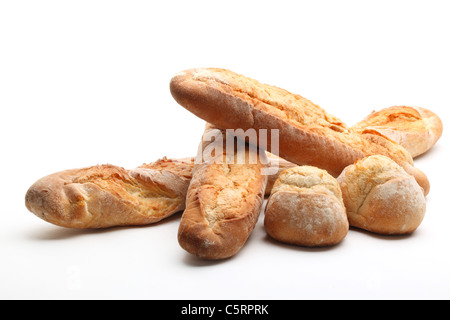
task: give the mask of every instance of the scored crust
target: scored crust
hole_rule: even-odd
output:
[[[67,170],[44,177],[40,179],[30,187],[26,194],[26,206],[30,212],[46,221],[59,226],[71,228],[102,228],[125,225],[143,225],[157,222],[185,208],[185,204],[187,189],[191,179],[195,158],[189,158],[172,160],[166,158],[129,170],[113,165],[99,165],[86,168]],[[275,181],[281,171],[295,165],[285,160],[267,153],[274,173],[268,176],[268,181],[264,195],[269,195]]]
[[[380,234],[406,234],[411,233],[417,229],[423,220],[426,209],[426,200],[417,182],[392,160],[383,156],[378,155],[365,158],[348,167],[337,179],[340,185],[350,225],[356,227]]]
[[[105,228],[114,226],[133,225],[143,225],[157,222],[183,209],[186,191],[190,181],[193,164],[193,159],[171,160],[164,158],[150,164],[146,164],[134,170],[127,170],[123,168],[111,165],[100,165],[87,168],[68,170],[50,175],[39,180],[28,189],[26,196],[26,205],[29,211],[46,221],[59,226],[71,228]]]
[[[274,186],[266,207],[264,224],[267,232],[271,237],[281,242],[303,246],[317,247],[334,245],[342,241],[348,233],[349,226],[340,188],[337,180],[323,170],[313,167],[303,166],[288,169],[281,173]]]
[[[260,153],[255,149],[246,145],[244,149],[238,149],[231,158],[224,147],[222,154],[216,155],[211,159],[195,164],[191,183],[187,192],[186,207],[181,220],[178,233],[178,240],[181,247],[190,253],[201,258],[215,260],[228,258],[233,256],[243,247],[255,226],[259,216],[263,202],[267,179],[262,170],[267,166],[267,160],[264,152]],[[213,131],[227,139],[226,132],[207,126],[204,136],[208,135]],[[254,151],[258,153],[256,163],[246,163]],[[246,162],[241,164],[236,161],[244,154]],[[198,153],[202,153],[208,145],[204,144]]]
[[[222,129],[256,129],[257,134],[262,129],[279,129],[279,156],[298,165],[312,165],[326,170],[336,178],[343,169],[357,160],[370,155],[379,154],[386,155],[403,167],[414,176],[427,194],[430,186],[427,177],[419,170],[414,168],[412,158],[408,151],[396,143],[380,135],[369,133],[360,134],[351,130],[339,119],[327,113],[318,106],[301,96],[273,86],[267,85],[228,70],[210,68],[185,70],[172,78],[170,86],[173,97],[181,105],[199,117]],[[270,138],[266,148],[271,151]]]
[[[443,129],[443,124],[440,118],[436,114],[429,110],[421,107],[394,106],[372,113],[363,120],[352,127],[351,130],[362,134],[367,133],[378,134],[394,141],[401,145],[414,157],[416,157],[426,152],[433,147],[442,135]]]

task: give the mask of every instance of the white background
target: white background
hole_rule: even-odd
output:
[[[64,229],[44,222],[27,211],[23,202],[26,191],[37,179],[56,171],[105,163],[131,168],[164,156],[176,158],[194,155],[203,130],[203,122],[177,104],[170,95],[169,80],[176,72],[195,67],[222,67],[297,93],[311,100],[350,125],[375,110],[395,105],[411,105],[429,108],[442,117],[445,129],[450,119],[450,7],[447,1],[176,1],[0,1],[0,139],[1,143],[0,224],[0,298],[11,299],[443,299],[450,298],[450,280],[448,184],[448,130],[432,151],[416,160],[416,166],[426,172],[432,184],[425,220],[415,234],[405,237],[384,237],[352,229],[340,246],[324,249],[307,249],[280,244],[268,239],[261,218],[246,246],[234,258],[220,262],[206,262],[189,255],[176,243],[180,213],[154,226],[88,231]]]

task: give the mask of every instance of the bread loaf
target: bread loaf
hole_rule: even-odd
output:
[[[415,180],[409,175],[402,168],[389,158],[379,155],[375,155],[360,160],[346,168],[338,178],[347,212],[350,226],[356,227],[376,233],[390,235],[408,234],[414,232],[422,222],[426,211],[426,202],[421,189]]]
[[[176,160],[169,160],[164,158],[153,163],[144,165],[133,170],[127,170],[123,168],[111,165],[100,165],[82,169],[68,170],[50,175],[39,180],[30,187],[26,195],[26,206],[32,213],[46,221],[59,226],[71,228],[104,228],[116,226],[137,225],[143,225],[157,222],[185,208],[185,197],[192,173],[194,162],[192,158]]]
[[[143,225],[157,222],[171,215],[176,212],[184,210],[187,190],[191,179],[194,165],[194,157],[182,159],[170,159],[164,158],[152,163],[146,164],[130,171],[114,165],[99,165],[86,168],[67,170],[49,175],[40,179],[31,186],[26,194],[25,203],[28,210],[44,220],[56,225],[69,228],[102,228],[127,225]],[[296,165],[268,153],[269,160],[275,174],[269,175],[265,193],[269,195],[272,187],[280,172]]]
[[[364,134],[368,133],[382,136],[396,142],[401,145],[410,153],[412,157],[416,157],[426,152],[433,147],[442,135],[443,129],[443,125],[441,119],[433,112],[427,109],[418,107],[398,106],[387,108],[372,113],[363,120],[352,127],[351,130],[357,133]]]
[[[211,126],[206,127],[204,137],[214,137],[214,141],[204,138],[194,167],[193,176],[187,193],[186,206],[180,222],[178,234],[179,244],[188,252],[196,256],[206,259],[215,260],[228,258],[233,256],[243,247],[255,226],[262,207],[267,180],[263,170],[267,165],[266,154],[246,144],[244,148],[238,148],[231,155],[224,145],[218,146],[217,141],[225,141],[235,138]],[[211,146],[215,151],[209,159],[202,158],[207,149],[211,150]],[[248,160],[253,157],[257,161],[253,163]]]
[[[342,241],[348,233],[349,226],[340,188],[336,179],[323,170],[308,166],[301,166],[288,169],[282,172],[276,181],[266,206],[264,224],[266,230],[271,237],[282,242],[301,246],[316,247],[335,245]]]
[[[414,176],[427,194],[430,186],[427,177],[419,170],[414,167],[412,157],[404,148],[390,140],[378,134],[366,133],[360,134],[351,130],[339,119],[327,113],[318,106],[303,97],[273,86],[267,85],[227,70],[226,69],[193,69],[182,72],[173,77],[170,84],[171,92],[175,100],[181,105],[199,117],[222,129],[255,129],[258,134],[261,129],[272,130],[279,130],[279,156],[298,165],[309,165],[318,167],[326,170],[336,178],[345,167],[366,156],[378,154],[388,156],[400,165],[409,173]],[[271,143],[270,138],[267,142],[267,149],[271,152]]]

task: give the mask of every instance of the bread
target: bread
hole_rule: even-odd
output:
[[[409,234],[415,231],[419,226],[424,218],[426,210],[426,201],[421,189],[415,180],[393,161],[385,156],[375,155],[360,160],[345,169],[338,178],[347,212],[350,226],[359,228],[380,234],[391,235]]]
[[[265,192],[265,196],[270,196],[272,189],[280,174],[285,170],[291,168],[296,167],[297,165],[293,163],[281,158],[274,155],[266,151],[266,155],[268,159],[270,168],[268,171],[269,172]]]
[[[100,165],[87,168],[64,171],[50,175],[39,180],[31,186],[26,195],[26,206],[32,213],[46,221],[59,226],[71,228],[104,228],[116,226],[137,225],[143,225],[157,222],[175,213],[184,209],[186,192],[190,181],[194,164],[192,158],[176,160],[169,160],[164,158],[153,163],[144,165],[133,170],[127,170],[123,168],[111,165]]]
[[[186,206],[179,225],[178,238],[180,246],[190,253],[198,257],[211,260],[225,259],[234,256],[243,247],[255,226],[261,211],[267,179],[263,171],[267,166],[268,161],[264,152],[260,152],[247,144],[242,148],[238,148],[232,154],[216,141],[228,141],[235,138],[209,125],[205,130],[201,147],[194,167],[192,179],[187,193]],[[209,150],[216,150],[208,160],[201,157]],[[249,160],[252,156],[254,160],[254,164]],[[205,138],[215,137],[214,141]],[[240,158],[246,160],[240,162]]]
[[[194,165],[194,157],[181,159],[171,159],[163,158],[155,162],[143,165],[130,171],[114,165],[99,165],[86,168],[66,170],[41,178],[28,189],[25,199],[27,209],[44,220],[56,225],[69,228],[103,228],[127,225],[144,225],[157,222],[171,215],[176,212],[184,210],[187,190],[191,179]],[[272,187],[280,172],[295,165],[271,154],[267,154],[269,159],[273,174],[268,176],[265,195],[269,195]]]
[[[349,226],[339,184],[336,179],[323,170],[309,166],[302,166],[288,169],[282,172],[276,181],[266,206],[264,224],[267,233],[273,238],[281,242],[302,246],[317,247],[336,245],[344,239],[348,232]]]
[[[442,135],[443,129],[443,124],[440,118],[434,113],[427,109],[418,107],[398,106],[387,108],[372,113],[363,120],[352,127],[351,130],[361,134],[369,133],[379,135],[387,138],[400,144],[410,153],[412,157],[416,157],[426,152],[433,147]]]
[[[315,166],[326,170],[336,178],[349,164],[370,155],[380,154],[390,157],[409,173],[414,176],[427,194],[430,187],[429,182],[425,174],[413,166],[413,158],[404,148],[379,134],[365,133],[360,134],[351,130],[339,119],[327,113],[318,106],[303,97],[273,86],[267,85],[228,70],[208,68],[187,70],[176,75],[171,80],[170,87],[172,95],[178,103],[199,117],[222,129],[254,129],[258,134],[261,129],[272,130],[279,130],[279,153],[272,151],[273,147],[270,138],[267,142],[267,150],[295,164]]]

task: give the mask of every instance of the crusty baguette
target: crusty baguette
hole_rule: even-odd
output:
[[[193,165],[193,158],[174,160],[169,160],[164,158],[153,163],[144,165],[133,170],[127,170],[123,168],[111,165],[100,165],[82,169],[68,170],[50,175],[39,180],[30,187],[26,195],[26,206],[32,213],[46,221],[59,226],[71,228],[104,228],[116,226],[135,225],[143,225],[157,222],[185,208],[185,196],[191,178]]]
[[[443,129],[443,124],[438,115],[427,109],[419,107],[399,106],[394,106],[374,112],[351,128],[352,131],[362,134],[368,133],[381,135],[396,142],[401,145],[410,153],[412,157],[416,157],[426,152],[433,147],[442,135]]]
[[[417,182],[398,165],[388,157],[376,155],[359,160],[353,165],[348,166],[337,179],[340,185],[350,225],[359,228],[380,234],[395,235],[412,233],[418,228],[424,217],[426,209],[426,200]]]
[[[267,165],[267,160],[264,152],[260,153],[256,148],[250,148],[247,143],[244,148],[237,148],[231,156],[224,146],[217,147],[218,152],[213,154],[209,159],[202,158],[207,148],[216,148],[218,140],[223,141],[235,138],[207,124],[203,138],[214,136],[216,140],[203,139],[193,171],[193,176],[187,193],[186,206],[179,225],[178,238],[180,246],[188,252],[201,258],[212,260],[226,259],[235,255],[243,247],[255,226],[261,211],[267,181],[267,177],[263,171]],[[254,164],[249,160],[253,155],[255,160]],[[240,163],[238,159],[246,159]]]
[[[63,189],[72,191],[74,186],[69,186],[71,181],[80,181],[95,170],[98,174],[90,175],[93,181],[99,175],[116,177],[127,177],[125,173],[142,171],[142,177],[151,176],[158,181],[157,176],[166,177],[166,181],[161,184],[171,183],[173,188],[187,190],[186,183],[189,183],[193,167],[193,158],[174,160],[162,159],[154,163],[148,164],[130,171],[122,168],[110,165],[63,171],[43,178],[34,184],[27,194],[27,207],[38,216],[59,225],[75,228],[94,228],[94,223],[89,221],[84,214],[73,206],[74,197],[71,201],[64,193]],[[411,155],[415,157],[428,151],[439,139],[442,133],[442,122],[436,114],[429,110],[417,107],[401,107],[386,108],[373,113],[349,129],[358,133],[371,133],[384,136],[396,142],[406,148]],[[281,172],[285,169],[296,166],[296,164],[267,153],[272,166],[278,169],[276,174],[269,175],[265,193],[269,195],[273,185]],[[88,201],[92,207],[104,207],[103,201],[107,201],[109,192],[117,188],[117,184],[111,183],[111,189],[104,178],[103,185],[103,197],[94,196]],[[106,226],[114,226],[123,224],[122,219],[128,219],[125,214],[120,220],[114,215],[110,215],[112,219],[108,224],[105,220],[101,225]],[[158,219],[143,219],[139,221],[136,220],[133,224],[146,224],[158,221]],[[113,203],[121,203],[121,193],[115,192],[115,197]],[[128,216],[141,217],[138,208]],[[185,193],[180,200],[182,205],[179,210],[184,210]],[[128,192],[124,192],[122,199],[126,201]],[[93,194],[99,189],[93,189]],[[103,214],[103,220],[108,216]],[[179,183],[179,187],[173,185]],[[142,192],[146,192],[146,186]],[[98,223],[95,228],[100,227]]]
[[[46,221],[59,226],[70,228],[102,228],[127,225],[144,225],[154,223],[184,209],[187,190],[191,179],[194,165],[194,157],[174,160],[164,158],[152,163],[146,164],[130,171],[114,165],[99,165],[86,168],[67,170],[49,175],[40,179],[31,186],[26,194],[26,206],[30,212]],[[265,194],[269,195],[272,187],[280,172],[295,165],[281,158],[268,154],[269,160],[275,174],[269,175]]]
[[[222,129],[255,129],[258,134],[260,129],[279,129],[279,156],[298,165],[309,165],[318,167],[326,170],[336,178],[343,169],[357,160],[370,155],[381,154],[389,157],[403,167],[409,173],[414,176],[423,189],[425,194],[429,193],[430,184],[425,174],[413,166],[413,160],[411,156],[403,147],[380,135],[368,133],[360,134],[352,131],[339,119],[327,113],[321,108],[310,101],[300,96],[279,88],[261,83],[257,81],[224,69],[203,68],[186,70],[176,75],[171,79],[170,86],[172,95],[178,103],[199,117]],[[271,143],[270,138],[267,142],[267,149],[271,152]]]
[[[281,242],[302,246],[319,247],[335,245],[342,241],[348,233],[349,225],[340,187],[336,179],[323,170],[315,167],[307,166],[289,168],[281,173],[274,186],[266,206],[264,224],[267,233],[273,238]]]

